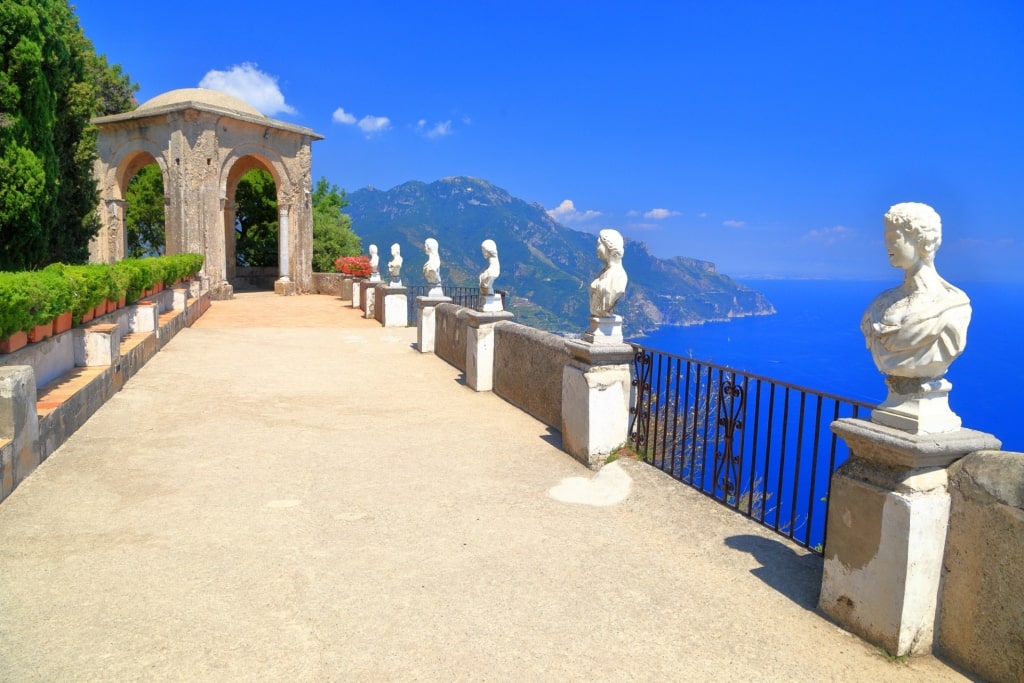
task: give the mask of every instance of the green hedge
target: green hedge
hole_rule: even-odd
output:
[[[105,300],[137,300],[144,290],[151,289],[158,282],[168,285],[198,272],[203,267],[203,256],[198,254],[180,254],[142,259],[125,259],[114,264],[68,265],[56,263],[40,271],[26,272],[0,272],[0,339],[48,322],[68,310],[72,312],[75,324],[79,323],[83,315]]]

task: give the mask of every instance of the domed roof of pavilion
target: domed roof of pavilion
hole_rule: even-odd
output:
[[[219,91],[203,88],[184,88],[165,92],[150,99],[140,105],[135,111],[140,112],[185,103],[197,103],[206,104],[221,109],[233,110],[245,114],[262,118],[267,118],[254,107],[241,99]]]

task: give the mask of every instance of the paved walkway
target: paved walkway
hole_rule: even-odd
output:
[[[458,371],[435,357],[414,352],[415,329],[383,329],[332,297],[247,294],[215,305],[195,326],[182,332],[0,506],[0,681],[966,681],[933,657],[895,664],[814,612],[821,562],[643,464],[627,461],[618,467],[633,480],[630,496],[616,505],[596,506],[561,502],[548,491],[584,483],[591,473],[558,449],[556,433],[491,394],[477,394],[462,385]]]

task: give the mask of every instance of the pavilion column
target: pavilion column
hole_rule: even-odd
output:
[[[290,279],[289,259],[290,261],[289,246],[289,206],[284,205],[280,207],[279,218],[279,278],[275,283],[274,289],[276,294],[286,296],[297,294],[296,284]]]

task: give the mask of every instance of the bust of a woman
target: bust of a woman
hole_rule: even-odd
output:
[[[487,267],[479,274],[479,282],[480,290],[482,295],[494,295],[493,286],[496,279],[500,274],[500,266],[496,244],[493,240],[488,239],[483,241],[481,245],[482,256],[487,260]]]
[[[424,265],[422,270],[424,277],[428,284],[433,287],[437,287],[441,285],[440,269],[441,263],[438,251],[438,243],[436,239],[432,238],[426,238],[424,248],[427,255],[427,261]]]
[[[623,238],[618,231],[611,229],[600,230],[597,243],[597,254],[604,264],[603,269],[590,285],[590,312],[593,317],[611,317],[615,307],[623,295],[628,281],[628,277],[622,265],[624,246]]]
[[[966,294],[940,277],[934,267],[934,256],[941,242],[941,219],[930,206],[918,203],[904,203],[892,206],[884,217],[885,241],[891,265],[904,270],[904,280],[900,286],[884,291],[875,298],[863,315],[861,328],[876,365],[883,374],[892,377],[933,380],[943,377],[950,364],[964,351],[971,314],[970,301]]]

